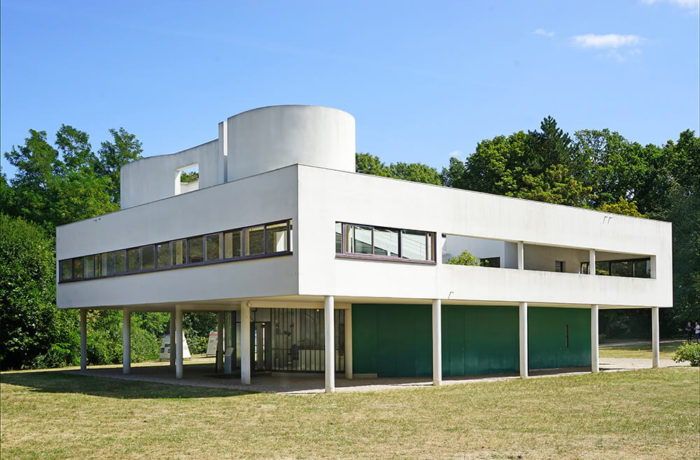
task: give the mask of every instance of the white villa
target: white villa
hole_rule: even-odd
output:
[[[121,211],[57,227],[57,303],[60,308],[81,309],[82,367],[86,368],[86,309],[118,309],[124,311],[124,373],[130,372],[130,312],[170,312],[176,353],[170,356],[177,379],[183,377],[182,314],[186,311],[218,311],[220,344],[217,363],[223,373],[240,373],[241,382],[248,385],[258,372],[318,372],[325,377],[325,391],[334,391],[336,373],[349,379],[359,376],[398,377],[431,376],[436,386],[447,376],[518,373],[525,378],[532,369],[586,367],[598,372],[598,309],[649,308],[652,321],[653,366],[659,365],[658,309],[672,307],[671,227],[669,223],[355,173],[355,120],[349,113],[321,106],[268,106],[241,113],[219,124],[217,139],[176,153],[145,158],[124,166],[121,171]],[[467,249],[483,266],[450,265],[445,261]],[[200,180],[184,185],[179,176],[197,165]]]

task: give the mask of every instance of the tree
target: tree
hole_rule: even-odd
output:
[[[48,237],[40,227],[22,219],[0,214],[0,324],[0,341],[3,345],[0,351],[0,369],[16,369],[30,367],[37,362],[51,365],[68,364],[75,361],[79,347],[77,333],[76,312],[58,311],[55,305],[55,261],[53,245],[53,238]]]
[[[387,165],[380,160],[379,157],[366,153],[356,153],[356,172],[384,177],[388,177],[416,182],[438,185],[442,185],[442,180],[441,176],[436,169],[421,163],[406,163],[400,162]]]
[[[141,142],[122,128],[110,131],[113,141],[103,142],[98,155],[93,152],[86,133],[67,125],[62,125],[56,135],[55,147],[48,142],[46,132],[30,130],[30,135],[22,146],[15,146],[4,155],[18,170],[11,182],[11,195],[0,189],[0,202],[4,211],[38,223],[51,233],[56,226],[108,213],[119,209],[119,171],[121,166],[141,156]]]
[[[98,152],[98,161],[95,168],[98,175],[110,178],[110,183],[108,190],[112,203],[120,204],[120,171],[121,167],[130,162],[142,158],[142,143],[132,134],[128,132],[123,128],[119,128],[119,130],[111,129],[109,131],[112,137],[112,141],[108,141],[102,142],[101,147]]]

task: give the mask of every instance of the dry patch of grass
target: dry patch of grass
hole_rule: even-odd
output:
[[[630,358],[651,359],[651,342],[646,344],[624,345],[617,345],[600,347],[599,352],[600,358]],[[686,343],[685,341],[679,340],[680,341],[664,342],[660,343],[660,349],[659,351],[660,359],[672,359],[674,353],[681,344]]]
[[[490,458],[545,457],[634,457],[685,458],[698,442],[700,399],[700,374],[697,368],[671,368],[663,369],[476,383],[435,388],[418,388],[375,392],[308,395],[248,394],[235,391],[114,380],[52,372],[1,373],[1,458],[34,457],[101,457],[105,458],[170,457],[216,458],[221,457],[431,457],[486,457]]]

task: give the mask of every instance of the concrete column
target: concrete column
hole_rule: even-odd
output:
[[[520,372],[520,376],[525,379],[529,374],[528,351],[528,318],[527,311],[528,305],[525,301],[519,304],[519,352]]]
[[[233,366],[232,363],[233,356],[232,327],[232,323],[233,317],[232,312],[226,312],[224,316],[224,322],[225,328],[224,332],[225,342],[224,365],[224,373],[227,375],[231,375]]]
[[[224,337],[224,312],[217,312],[217,336],[216,359],[215,368],[217,373],[223,372],[223,353],[224,349],[223,345]]]
[[[518,242],[517,245],[517,257],[518,269],[520,270],[524,270],[524,242]]]
[[[246,300],[241,303],[241,384],[251,384],[251,347],[250,324],[250,308]]]
[[[438,386],[442,384],[442,356],[441,311],[441,299],[434,299],[432,303],[432,345],[433,377],[433,385]]]
[[[590,249],[589,252],[589,270],[588,270],[590,275],[596,275],[596,269],[595,271],[596,261],[596,252],[594,249]]]
[[[80,367],[82,371],[86,370],[87,364],[87,351],[86,346],[87,332],[86,319],[87,309],[80,309],[80,349],[81,353],[80,360]]]
[[[353,373],[352,336],[352,308],[351,306],[345,310],[345,379],[353,379]]]
[[[182,310],[180,306],[176,304],[175,315],[175,332],[174,336],[175,352],[176,362],[175,360],[176,375],[176,379],[183,379],[183,345]],[[173,342],[171,339],[171,345]]]
[[[651,312],[652,338],[652,368],[659,368],[659,348],[660,344],[659,331],[659,307],[652,307]]]
[[[335,391],[335,354],[334,323],[334,296],[326,296],[324,300],[324,311],[325,357],[325,391],[328,393]]]
[[[591,310],[591,371],[595,373],[599,372],[599,305],[592,305]]]
[[[169,349],[170,353],[169,352],[170,367],[174,368],[176,363],[175,348],[176,329],[175,324],[175,311],[170,311],[169,332],[169,337],[170,345]]]
[[[131,324],[130,317],[130,311],[124,307],[123,314],[123,373],[128,375],[131,371],[131,358],[130,341],[131,335],[130,328]]]

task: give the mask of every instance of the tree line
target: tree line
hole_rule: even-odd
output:
[[[608,129],[576,131],[572,136],[560,129],[553,117],[545,117],[537,130],[517,132],[480,141],[465,159],[453,158],[441,171],[421,163],[383,163],[379,157],[366,153],[356,154],[356,171],[362,173],[636,216],[673,222],[673,273],[674,309],[662,311],[662,334],[673,335],[686,321],[700,318],[700,148],[700,138],[691,130],[682,131],[677,140],[660,145],[642,145]],[[119,168],[143,156],[142,143],[125,129],[109,130],[109,138],[94,151],[85,132],[63,124],[50,144],[46,132],[31,130],[23,145],[13,147],[4,157],[17,169],[14,177],[8,180],[0,170],[0,321],[0,368],[49,367],[78,363],[79,346],[77,311],[55,308],[55,226],[119,210]],[[121,360],[121,312],[105,310],[90,313],[88,323],[88,355],[91,363],[115,363]],[[168,326],[167,313],[141,313],[132,315],[132,351],[135,361],[157,357],[159,338]],[[601,334],[622,337],[643,337],[649,335],[649,316],[647,311],[601,311]],[[214,314],[185,314],[185,332],[193,352],[202,352],[206,345],[206,334],[216,326]]]

